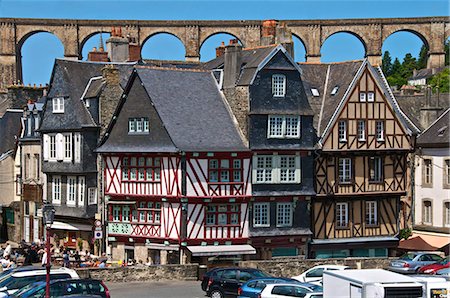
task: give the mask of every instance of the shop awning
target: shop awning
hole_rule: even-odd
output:
[[[432,235],[424,234],[420,234],[414,233],[411,237],[406,240],[401,240],[399,244],[399,248],[404,250],[423,251],[433,251],[441,249],[445,247],[450,244],[450,238],[447,236]]]
[[[242,245],[222,245],[200,246],[187,246],[187,249],[192,252],[192,256],[207,256],[230,255],[254,254],[256,254],[256,249],[248,244]]]
[[[62,222],[58,221],[54,221],[54,222],[51,227],[52,230],[59,230],[78,231],[91,231],[93,230],[93,226],[87,224],[71,223]]]

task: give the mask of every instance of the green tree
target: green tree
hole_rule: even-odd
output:
[[[404,58],[402,63],[400,73],[401,77],[405,79],[406,80],[410,77],[412,76],[414,68],[415,69],[417,69],[417,63],[416,58],[411,55],[411,53],[407,53]]]
[[[390,76],[392,73],[392,60],[389,51],[385,51],[382,58],[382,70],[385,76]]]
[[[449,80],[450,72],[449,68],[445,68],[443,71],[437,74],[430,78],[429,83],[431,86],[434,93],[438,92],[443,93],[448,93],[449,91],[449,86],[450,82]]]
[[[422,45],[419,55],[419,57],[417,63],[417,69],[422,69],[427,68],[428,50],[428,48],[424,45]]]
[[[402,66],[398,58],[395,58],[393,65],[392,63],[391,75],[399,74],[401,70]]]

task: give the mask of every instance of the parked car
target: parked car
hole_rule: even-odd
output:
[[[106,298],[110,298],[110,294],[108,289],[104,283],[100,280],[90,279],[67,279],[63,280],[52,280],[50,284],[50,293],[52,297],[90,297],[90,296]],[[12,298],[41,298],[45,297],[46,283],[45,281],[40,281],[29,285],[18,291],[10,296]]]
[[[436,272],[436,275],[439,275],[450,276],[450,268],[443,268],[445,269],[441,269]]]
[[[0,281],[0,297],[6,297],[10,294],[14,293],[18,290],[30,284],[40,281],[45,281],[46,277],[46,269],[41,267],[39,269],[23,271],[14,271],[7,275],[3,277]],[[79,279],[78,274],[74,270],[65,268],[60,268],[56,269],[51,269],[50,274],[50,280],[63,279]]]
[[[302,285],[313,288],[317,291],[321,291],[322,287],[317,285],[306,283],[302,283],[297,280],[288,278],[282,278],[274,277],[272,278],[261,278],[253,279],[249,281],[243,285],[238,289],[238,298],[257,298],[259,293],[269,284],[281,284],[292,283]]]
[[[339,265],[318,265],[307,270],[301,274],[297,276],[293,276],[292,278],[301,282],[306,282],[315,284],[320,285],[322,284],[323,272],[329,270],[341,270],[350,269],[350,267],[349,266]]]
[[[437,254],[433,253],[425,252],[408,252],[400,257],[400,258],[396,260],[392,260],[389,264],[388,269],[395,272],[402,273],[416,273],[422,267],[431,264],[439,262],[443,260],[443,258]]]
[[[271,284],[267,285],[259,295],[258,298],[280,298],[293,297],[314,298],[322,298],[323,296],[322,292],[313,291],[312,288],[305,287],[299,284],[295,284],[291,283],[292,284]]]
[[[445,268],[449,268],[450,266],[450,257],[446,257],[446,258],[439,262],[421,267],[418,271],[419,273],[432,274],[436,274],[437,271]]]
[[[243,284],[252,279],[257,278],[272,277],[260,270],[252,268],[246,268],[232,267],[230,268],[216,268],[205,273],[201,284],[202,290],[206,292],[206,295],[212,298],[222,298],[229,295],[236,296],[238,295],[238,290]]]

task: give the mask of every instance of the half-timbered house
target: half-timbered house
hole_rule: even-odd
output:
[[[113,259],[133,258],[139,260],[151,259],[153,263],[177,263],[191,260],[200,262],[202,257],[220,254],[237,255],[254,253],[254,249],[247,244],[249,236],[248,218],[251,193],[250,172],[250,153],[236,127],[234,118],[219,90],[219,83],[210,71],[147,67],[136,67],[130,79],[110,125],[98,150],[104,161],[104,190],[107,206],[107,238]]]
[[[398,245],[399,223],[401,198],[407,195],[410,176],[408,165],[408,154],[412,151],[417,127],[403,114],[393,96],[380,69],[372,67],[367,60],[330,64],[302,64],[303,76],[311,104],[318,116],[316,125],[319,136],[318,153],[316,160],[316,196],[313,200],[311,215],[314,238],[310,247],[311,255],[318,258],[356,256],[385,256],[392,255]]]
[[[232,42],[224,48],[224,54],[207,63],[206,67],[222,74],[221,79],[223,91],[239,124],[241,131],[245,135],[252,153],[252,199],[249,223],[250,233],[250,242],[257,250],[257,258],[269,259],[273,256],[293,256],[306,254],[306,244],[311,236],[309,206],[311,196],[315,195],[313,180],[314,175],[313,154],[316,137],[313,125],[313,111],[310,106],[302,82],[302,71],[282,45],[263,46],[256,48],[242,48],[236,41]]]

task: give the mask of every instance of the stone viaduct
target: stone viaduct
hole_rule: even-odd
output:
[[[109,32],[111,27],[121,27],[125,36],[133,37],[139,45],[143,45],[147,39],[158,33],[169,33],[178,38],[185,45],[186,60],[199,61],[200,57],[200,49],[203,43],[208,37],[220,33],[228,33],[239,39],[244,47],[254,47],[262,44],[262,21],[253,20],[237,21],[149,21],[127,20],[82,20],[60,19],[26,19],[0,18],[0,90],[15,81],[22,81],[21,48],[28,37],[39,32],[48,32],[57,36],[64,46],[64,57],[71,59],[80,59],[83,46],[88,39],[99,32]],[[305,47],[307,62],[319,62],[321,55],[321,47],[327,38],[336,33],[347,32],[357,37],[362,43],[365,49],[365,55],[374,64],[381,64],[382,46],[383,42],[392,34],[399,31],[406,31],[411,32],[418,36],[429,49],[428,67],[444,66],[444,41],[450,36],[450,23],[448,17],[423,17],[421,18],[389,18],[367,19],[315,20],[284,20],[280,22],[286,25],[293,35],[299,38]]]

